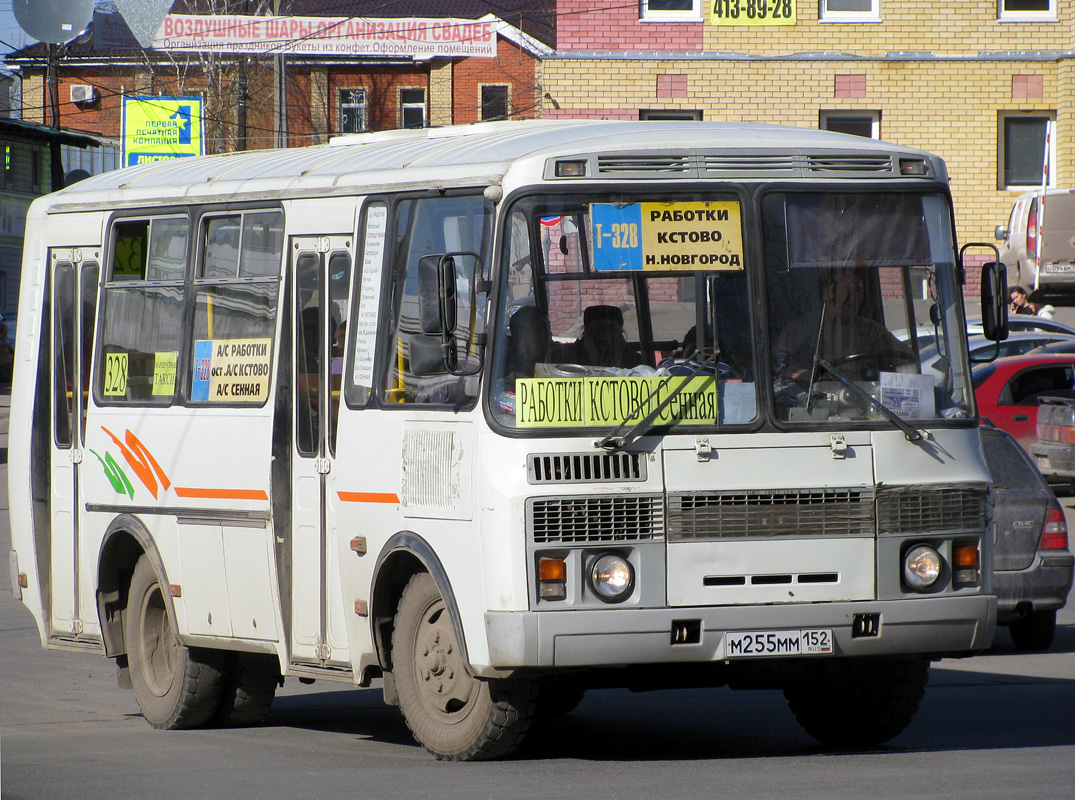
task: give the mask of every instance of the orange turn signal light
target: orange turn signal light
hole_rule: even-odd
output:
[[[543,582],[557,581],[562,582],[566,581],[566,562],[562,559],[542,558],[539,562],[539,580]]]
[[[980,565],[978,549],[976,545],[955,545],[953,548],[952,558],[956,568],[965,568],[977,569]]]

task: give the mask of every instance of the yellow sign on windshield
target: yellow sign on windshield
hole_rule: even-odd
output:
[[[711,376],[701,377],[665,376],[654,377],[531,378],[519,380],[516,385],[516,426],[521,427],[604,427],[637,422],[653,411],[681,384],[688,383],[654,419],[653,425],[670,425],[686,423],[714,423],[718,418],[718,392],[716,380]]]

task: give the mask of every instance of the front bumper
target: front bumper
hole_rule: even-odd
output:
[[[997,612],[999,621],[1008,622],[1019,618],[1028,610],[1045,610],[1062,608],[1072,587],[1075,570],[1075,556],[1064,551],[1043,552],[1039,551],[1030,567],[1024,570],[995,570],[993,577],[993,590],[998,600]]]
[[[834,640],[834,656],[892,656],[908,654],[968,655],[991,646],[996,623],[996,597],[982,595],[968,595],[891,601],[645,609],[614,608],[557,612],[487,612],[485,618],[492,668],[540,667],[574,667],[637,664],[718,662],[725,660],[725,632],[736,631],[832,629]],[[686,622],[700,621],[699,641],[689,644],[672,644],[672,630]],[[860,615],[880,615],[876,635],[853,635],[853,621]]]

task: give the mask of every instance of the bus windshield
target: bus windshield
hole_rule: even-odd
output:
[[[824,425],[890,427],[894,417],[919,421],[970,417],[972,401],[960,339],[960,302],[948,199],[942,194],[859,192],[769,192],[755,202],[732,192],[531,196],[519,200],[508,210],[492,367],[492,410],[499,424],[516,429],[613,429],[626,426],[747,429],[769,420],[780,426]],[[756,252],[752,231],[761,230],[761,253]]]

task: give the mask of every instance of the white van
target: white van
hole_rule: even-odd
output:
[[[1041,194],[1040,190],[1022,194],[1013,206],[1007,227],[997,225],[995,231],[996,239],[1004,241],[999,250],[1001,261],[1007,266],[1009,283],[1022,285],[1029,290],[1036,288],[1048,289],[1075,288],[1075,189],[1049,189],[1046,194],[1040,273],[1035,283],[1036,255],[1036,234]]]

